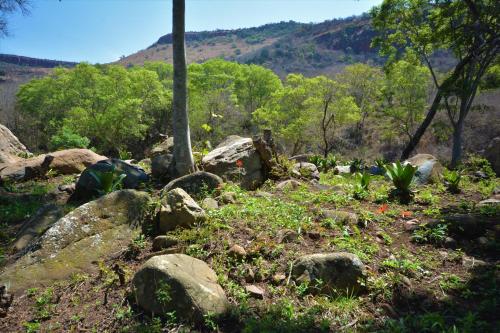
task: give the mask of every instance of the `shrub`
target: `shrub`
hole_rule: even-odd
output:
[[[364,169],[364,165],[365,165],[364,161],[361,159],[356,159],[358,158],[354,159],[350,162],[350,172],[353,173],[361,171]]]
[[[56,150],[60,149],[81,148],[88,148],[90,141],[87,137],[80,136],[80,135],[74,132],[70,128],[63,126],[59,131],[59,132],[51,137],[50,145],[51,149]]]
[[[337,159],[334,155],[330,154],[325,158],[319,155],[314,155],[309,158],[309,162],[315,164],[318,169],[319,170],[325,172],[336,167],[337,165]]]

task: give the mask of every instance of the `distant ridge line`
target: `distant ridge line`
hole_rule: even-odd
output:
[[[56,60],[42,59],[34,58],[23,56],[8,54],[0,54],[0,62],[2,62],[22,66],[35,67],[52,68],[60,66],[65,67],[73,67],[77,65],[77,62],[60,61]]]

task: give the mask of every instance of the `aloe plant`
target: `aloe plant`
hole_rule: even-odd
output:
[[[413,182],[414,176],[417,170],[417,168],[408,163],[408,164],[403,165],[398,161],[390,165],[386,165],[385,168],[387,177],[392,181],[396,189],[395,194],[405,201],[409,201],[412,193],[410,188]]]
[[[116,172],[114,164],[111,169],[112,170],[106,171],[89,171],[89,174],[96,180],[97,186],[97,191],[100,195],[104,195],[112,192],[117,190],[121,188],[123,181],[127,174],[120,174]]]
[[[362,199],[366,197],[368,193],[369,186],[371,179],[371,175],[366,172],[361,173],[357,173],[355,177],[357,182],[355,186],[354,193],[354,197],[358,199]]]
[[[445,170],[443,174],[444,181],[446,185],[448,190],[452,193],[460,193],[459,184],[461,180],[461,173],[457,171],[451,171]]]

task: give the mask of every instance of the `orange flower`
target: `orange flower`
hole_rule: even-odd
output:
[[[237,159],[236,164],[238,168],[242,168],[243,166],[243,161],[242,160],[238,160]]]
[[[402,211],[401,213],[401,217],[405,218],[410,217],[412,216],[412,212],[410,211]]]
[[[384,213],[388,210],[388,205],[386,204],[381,205],[377,210],[378,215],[379,214],[383,214]]]

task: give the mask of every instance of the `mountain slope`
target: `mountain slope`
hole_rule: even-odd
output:
[[[292,72],[299,72],[307,75],[324,74],[337,71],[349,63],[358,62],[380,62],[376,50],[370,47],[371,40],[375,33],[372,28],[368,16],[363,16],[327,21],[317,24],[307,24],[290,21],[264,25],[259,27],[233,30],[224,30],[197,32],[188,32],[186,36],[187,62],[202,62],[211,58],[219,57],[244,63],[260,64],[272,69],[282,76]],[[172,38],[170,34],[161,37],[153,46],[121,59],[118,62],[125,65],[139,65],[147,61],[172,61]]]

